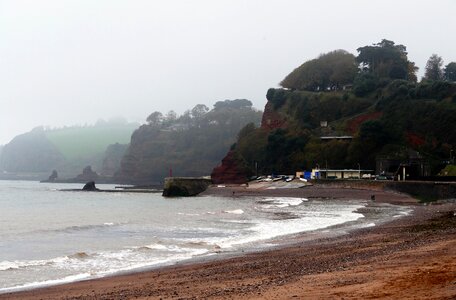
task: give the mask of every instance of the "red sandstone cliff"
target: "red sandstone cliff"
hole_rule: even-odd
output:
[[[211,176],[212,182],[215,184],[239,184],[246,183],[248,178],[248,174],[242,164],[242,162],[236,159],[236,155],[234,150],[230,150],[227,155],[223,159],[221,165],[220,165],[213,169]],[[269,131],[275,129],[282,128],[286,128],[286,122],[282,116],[278,112],[274,110],[272,103],[268,101],[265,106],[264,112],[262,117],[261,128]]]
[[[274,110],[273,105],[270,101],[268,101],[265,106],[265,107],[262,118],[261,127],[262,128],[267,130],[271,130],[281,128],[285,128],[286,126],[286,122],[282,116],[276,111]]]
[[[212,182],[215,184],[227,183],[232,184],[241,184],[247,182],[248,175],[238,161],[235,156],[235,152],[231,149],[226,156],[222,160],[222,164],[213,169],[211,176]]]

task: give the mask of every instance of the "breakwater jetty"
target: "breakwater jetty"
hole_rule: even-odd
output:
[[[194,196],[206,190],[212,183],[210,177],[166,177],[164,183],[163,196],[168,197],[183,197]]]

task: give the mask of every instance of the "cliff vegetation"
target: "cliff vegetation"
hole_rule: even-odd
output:
[[[211,110],[203,104],[199,104],[179,117],[173,110],[164,115],[160,112],[152,112],[147,119],[147,124],[141,126],[132,134],[130,146],[122,159],[120,171],[116,175],[116,181],[138,184],[157,184],[163,181],[164,177],[171,175],[176,176],[207,176],[223,157],[228,149],[235,141],[239,130],[249,123],[259,125],[263,113],[254,109],[251,102],[245,99],[217,101]]]
[[[333,51],[306,62],[293,71],[281,82],[282,88],[269,89],[266,95],[267,101],[261,127],[248,124],[240,131],[235,147],[230,152],[247,171],[244,176],[259,174],[293,174],[298,170],[308,170],[315,167],[326,168],[376,169],[376,162],[380,157],[405,161],[412,153],[425,160],[434,176],[452,159],[451,155],[456,147],[456,92],[454,62],[443,68],[443,60],[436,55],[432,55],[426,66],[425,77],[418,83],[416,73],[418,69],[408,58],[406,48],[386,39],[376,44],[359,48],[357,57],[343,50]]]

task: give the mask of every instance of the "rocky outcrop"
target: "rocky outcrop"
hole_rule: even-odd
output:
[[[94,181],[89,181],[91,182],[87,182],[84,186],[82,190],[85,191],[100,191],[98,190],[100,189],[96,188],[95,183]]]
[[[194,196],[206,190],[211,183],[212,183],[210,179],[203,177],[198,178],[186,177],[165,177],[165,183],[163,192],[163,196],[168,197],[183,197]]]
[[[75,179],[75,181],[80,182],[96,181],[99,177],[99,175],[95,172],[92,170],[91,166],[88,166],[84,168],[82,174],[79,174]]]
[[[54,181],[58,178],[58,174],[56,170],[53,170],[51,174],[48,179],[49,182],[53,182]]]
[[[268,101],[265,106],[264,112],[262,118],[261,124],[261,128],[268,130],[271,130],[281,128],[286,128],[286,120],[275,110],[271,101]]]
[[[128,144],[124,144],[114,143],[116,144],[109,145],[106,150],[104,156],[101,169],[101,174],[104,176],[114,176],[115,172],[117,172],[120,168],[121,160],[128,148]]]
[[[227,183],[232,184],[242,184],[247,182],[248,176],[247,172],[244,169],[241,162],[237,159],[234,150],[230,150],[226,156],[222,159],[222,163],[217,167],[213,169],[211,176],[212,182],[215,184]]]

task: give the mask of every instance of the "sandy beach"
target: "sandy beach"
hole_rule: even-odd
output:
[[[370,200],[373,194],[376,202],[412,206],[413,214],[377,226],[355,230],[345,235],[329,238],[319,238],[303,241],[298,237],[295,243],[277,249],[189,264],[185,263],[150,271],[79,282],[21,292],[0,295],[0,299],[192,299],[202,298],[223,299],[357,299],[382,298],[407,299],[456,299],[456,202],[448,201],[430,205],[420,205],[415,199],[403,194],[378,190],[333,188],[314,186],[302,188],[286,188],[268,189],[261,186],[212,187],[203,194],[232,197],[255,196],[282,196],[327,199],[349,199]]]

